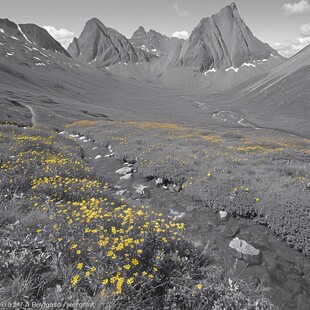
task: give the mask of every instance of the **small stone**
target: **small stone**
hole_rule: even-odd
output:
[[[306,185],[306,189],[310,190],[310,182]]]
[[[228,221],[230,217],[227,211],[219,211],[219,222],[224,222]]]
[[[138,185],[140,186],[134,187],[136,190],[133,196],[133,199],[146,198],[150,197],[149,196],[149,190],[146,189],[149,187],[142,185]]]
[[[229,247],[232,254],[234,256],[237,258],[245,261],[252,264],[260,264],[262,261],[262,252],[251,245],[245,241],[240,239],[236,237],[229,243]]]
[[[161,178],[157,178],[155,182],[156,186],[159,186],[163,184],[163,179]]]
[[[123,168],[116,170],[115,173],[122,175],[124,175],[128,174],[132,172],[132,169],[129,167],[123,167]]]
[[[94,159],[100,159],[102,156],[101,155],[97,155]]]
[[[132,175],[131,173],[129,174],[127,174],[119,178],[122,180],[127,180],[131,179]]]
[[[220,211],[219,214],[221,219],[222,219],[226,218],[228,214],[227,211]]]
[[[178,219],[183,217],[186,213],[182,212],[182,213],[175,211],[171,209],[170,208],[170,213],[173,215],[171,216],[167,216],[171,218],[172,217],[175,219]]]
[[[125,190],[120,190],[116,192],[116,196],[117,195],[121,196],[127,193],[127,192],[126,188]]]

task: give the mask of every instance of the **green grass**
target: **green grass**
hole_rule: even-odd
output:
[[[81,158],[82,152],[79,146],[72,140],[66,139],[54,132],[35,129],[23,129],[12,126],[2,126],[0,134],[1,149],[0,166],[0,243],[1,247],[0,264],[0,300],[1,304],[19,303],[19,309],[26,309],[29,302],[61,303],[60,308],[65,308],[66,303],[94,303],[96,309],[255,309],[275,309],[267,298],[265,287],[238,281],[232,281],[208,248],[201,248],[186,238],[183,224],[172,221],[151,206],[136,207],[114,197],[107,182],[97,177],[93,169],[85,164]]]

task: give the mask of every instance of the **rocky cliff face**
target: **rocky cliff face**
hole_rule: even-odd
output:
[[[68,50],[69,53],[73,58],[86,63],[95,63],[95,67],[102,68],[115,64],[119,62],[124,63],[133,62],[135,63],[148,61],[153,58],[149,53],[140,49],[135,49],[128,40],[127,38],[114,29],[106,27],[102,22],[95,18],[93,18],[87,22],[83,31],[78,39],[74,38],[73,42],[69,45]]]
[[[237,68],[243,64],[257,60],[269,59],[272,53],[274,56],[281,57],[278,53],[267,44],[263,43],[255,37],[240,16],[235,3],[232,4],[222,9],[219,13],[207,18],[202,19],[198,25],[193,31],[188,41],[188,45],[180,59],[182,66],[192,66],[197,68],[201,71],[213,69],[218,70],[220,69]]]

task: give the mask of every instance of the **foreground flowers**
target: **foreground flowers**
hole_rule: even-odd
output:
[[[1,158],[0,165],[1,175],[0,190],[7,193],[2,207],[9,204],[20,210],[13,215],[20,216],[14,223],[14,231],[10,220],[6,225],[4,235],[0,235],[0,241],[5,240],[5,251],[3,256],[5,285],[11,285],[7,291],[16,294],[9,299],[45,300],[50,302],[95,301],[97,309],[130,309],[131,303],[141,308],[163,309],[175,305],[181,309],[195,309],[199,306],[207,309],[220,302],[220,296],[231,293],[224,274],[206,252],[196,247],[184,238],[184,225],[167,219],[164,214],[155,210],[150,206],[137,206],[115,199],[108,183],[98,178],[94,172],[80,158],[80,148],[71,140],[61,137],[55,133],[31,129],[24,130],[11,126],[1,135],[3,145],[7,145],[7,156]],[[16,286],[10,279],[20,276],[27,284],[18,289],[18,294],[12,288]],[[256,298],[252,301],[262,305],[260,309],[271,309],[268,300]],[[252,303],[243,293],[238,292],[241,304]],[[9,242],[3,236],[12,238]]]

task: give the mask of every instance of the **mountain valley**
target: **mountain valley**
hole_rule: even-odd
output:
[[[88,20],[79,37],[73,39],[67,50],[44,29],[34,24],[18,24],[8,19],[0,19],[0,171],[0,205],[5,207],[0,236],[0,243],[9,249],[5,260],[12,262],[8,271],[4,271],[4,280],[12,286],[19,276],[27,278],[22,255],[13,258],[8,254],[31,248],[25,255],[29,261],[40,261],[40,265],[31,267],[47,279],[51,273],[52,280],[45,283],[46,288],[33,288],[27,293],[41,301],[57,302],[67,294],[84,302],[94,301],[98,309],[159,309],[252,309],[260,309],[307,310],[310,303],[310,242],[309,238],[310,156],[310,113],[309,104],[310,50],[309,46],[287,60],[270,46],[256,38],[239,14],[236,4],[232,3],[216,14],[202,19],[186,40],[164,35],[152,29],[148,31],[141,25],[129,39],[97,18]],[[251,255],[233,249],[232,245],[239,242],[252,251]],[[122,296],[116,284],[121,282],[119,273],[124,275],[126,296]],[[98,243],[106,245],[120,257],[118,262],[107,249],[98,248]],[[16,298],[0,291],[0,302]],[[125,225],[114,218],[112,213],[119,214]],[[20,233],[27,244],[16,242]],[[184,228],[185,238],[175,239]],[[57,264],[65,264],[67,269],[59,271]],[[242,305],[229,308],[239,298]],[[39,256],[35,256],[42,243],[44,248]],[[107,234],[114,243],[111,247],[106,239]],[[123,252],[120,240],[129,247]],[[103,231],[106,224],[110,231]]]

